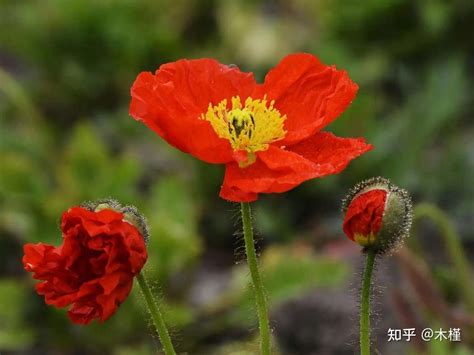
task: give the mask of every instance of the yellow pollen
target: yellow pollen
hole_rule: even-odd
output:
[[[268,102],[267,98],[257,99],[247,98],[243,106],[239,97],[232,97],[231,102],[232,106],[228,109],[227,99],[222,100],[219,104],[213,106],[209,104],[208,111],[200,117],[210,122],[214,130],[220,138],[225,138],[230,142],[231,146],[234,151],[247,151],[248,164],[241,164],[242,167],[250,164],[255,161],[255,152],[268,150],[269,144],[283,139],[286,133],[284,129],[284,122],[286,119],[286,115],[282,116],[278,110],[274,107],[274,101]]]

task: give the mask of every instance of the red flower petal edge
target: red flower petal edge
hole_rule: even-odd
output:
[[[377,233],[379,232],[382,224],[382,220],[386,204],[387,195],[387,191],[382,189],[374,189],[355,197],[348,207],[343,224],[343,229],[346,235],[352,240],[356,240],[358,236],[376,238]]]
[[[131,88],[130,115],[145,124],[173,146],[208,163],[226,164],[226,172],[220,194],[222,198],[237,202],[255,201],[260,193],[275,193],[287,191],[307,180],[341,172],[351,160],[372,149],[363,138],[341,138],[320,131],[344,111],[355,97],[358,87],[349,77],[346,71],[322,64],[313,54],[297,53],[286,56],[267,75],[263,84],[257,84],[252,74],[242,72],[234,66],[227,66],[212,59],[180,60],[162,65],[154,74],[147,72],[140,73]]]
[[[285,192],[307,180],[339,173],[344,170],[351,160],[371,149],[370,145],[366,144],[362,138],[340,138],[328,132],[318,132],[309,139],[284,149],[271,146],[267,151],[258,154],[259,158],[256,163],[242,169],[235,163],[227,164],[224,182],[220,194],[222,198],[233,201],[251,202],[257,199],[259,193]]]
[[[93,212],[81,207],[74,207],[63,214],[61,225],[63,236],[63,244],[58,247],[41,243],[24,245],[23,263],[25,270],[33,273],[33,278],[43,281],[36,285],[37,294],[44,296],[46,304],[58,307],[69,307],[68,317],[76,324],[89,324],[94,318],[103,322],[112,316],[120,305],[127,297],[132,287],[134,276],[138,274],[147,260],[147,253],[144,238],[135,226],[125,221],[123,214],[109,209]]]

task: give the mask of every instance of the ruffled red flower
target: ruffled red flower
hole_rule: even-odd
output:
[[[70,306],[68,313],[69,317],[74,323],[87,324],[95,318],[102,322],[110,318],[127,297],[132,287],[134,276],[138,274],[147,260],[147,254],[144,238],[135,226],[125,221],[123,214],[109,209],[93,212],[81,207],[74,207],[63,214],[61,225],[63,236],[63,244],[58,247],[41,243],[24,245],[23,263],[25,270],[32,272],[34,278],[43,281],[36,285],[37,294],[44,296],[47,304],[60,308]]]
[[[375,242],[382,225],[382,221],[386,205],[387,196],[388,192],[383,189],[374,189],[363,193],[352,200],[347,209],[343,224],[343,229],[346,235],[352,240],[366,246]]]
[[[266,75],[264,84],[257,84],[252,73],[244,73],[234,66],[224,65],[212,59],[182,60],[162,65],[155,73],[143,72],[139,74],[131,89],[130,115],[144,123],[173,146],[206,162],[227,165],[220,196],[231,201],[252,201],[257,199],[259,193],[286,192],[306,180],[341,172],[350,161],[373,147],[360,138],[341,138],[320,130],[339,116],[355,97],[358,87],[350,79],[346,72],[323,64],[314,56],[309,54],[294,54],[286,57]]]

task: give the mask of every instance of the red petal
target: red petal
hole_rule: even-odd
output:
[[[227,183],[225,178],[220,191],[220,197],[229,201],[238,202],[252,202],[258,199],[258,193],[250,192],[242,190],[238,187],[228,182],[233,178],[229,175],[233,175],[229,169],[234,169],[237,164],[229,164],[226,169],[226,176],[228,176]]]
[[[97,212],[93,212],[81,207],[74,207],[63,213],[61,225],[61,229],[66,236],[70,229],[77,228],[79,225],[83,227],[89,236],[94,236],[103,233],[107,233],[110,229],[109,225],[115,221],[121,222],[123,219],[123,214],[111,209],[105,209]]]
[[[255,163],[245,168],[240,168],[237,163],[233,163],[227,164],[223,185],[221,189],[220,196],[225,199],[238,202],[250,202],[256,200],[259,193],[266,193],[283,192],[289,190],[304,181],[313,177],[315,167],[312,163],[300,155],[284,150],[271,145],[267,151],[258,153],[258,158]]]
[[[100,322],[103,322],[112,316],[116,311],[119,306],[125,301],[129,294],[132,288],[133,284],[133,279],[126,276],[120,282],[120,284],[116,287],[111,295],[102,294],[97,297],[97,304],[101,307],[101,311]]]
[[[88,324],[95,318],[99,317],[99,310],[94,306],[90,304],[84,303],[74,303],[70,310],[68,311],[68,315],[70,319],[73,323],[84,325]]]
[[[201,115],[206,112],[210,104],[215,105],[225,99],[229,100],[234,96],[240,96],[243,101],[253,92],[256,84],[252,73],[242,73],[236,68],[221,64],[213,59],[199,59],[195,60],[181,60],[163,65],[153,74],[144,71],[138,76],[131,89],[132,100],[130,106],[130,114],[137,120],[142,121],[170,144],[181,150],[209,163],[225,163],[231,161],[232,150],[228,141],[218,137],[209,122],[199,119]]]
[[[34,273],[33,277],[36,279],[45,280],[53,276],[57,269],[62,267],[63,261],[57,247],[42,243],[33,244],[29,243],[24,245],[23,249],[24,251],[24,255],[22,261],[25,270]]]
[[[99,280],[99,284],[102,286],[104,295],[108,295],[116,288],[119,283],[120,279],[120,274],[118,273],[113,273],[115,274],[110,274],[106,275]],[[132,279],[132,277],[129,278]]]
[[[248,202],[256,200],[259,193],[276,193],[288,191],[309,179],[320,177],[341,172],[351,160],[371,149],[371,145],[366,144],[363,139],[345,138],[340,138],[326,132],[319,132],[309,139],[285,150],[272,146],[266,151],[257,153],[258,158],[255,163],[245,168],[239,168],[237,163],[227,164],[223,185],[221,189],[220,196],[225,199],[238,202]]]
[[[338,137],[329,132],[318,132],[310,138],[288,148],[288,150],[303,156],[317,165],[319,173],[319,177],[327,175],[340,173],[348,164],[352,160],[373,148],[372,144],[367,144],[363,138],[346,138]]]
[[[330,123],[342,113],[355,97],[358,87],[349,77],[345,71],[339,71],[333,66],[327,66],[323,64],[314,56],[310,54],[299,53],[286,56],[279,64],[266,75],[264,84],[259,87],[257,96],[267,95],[268,99],[275,100],[275,106],[282,114],[286,114],[285,128],[287,132],[286,138],[278,144],[287,145],[301,141],[318,131]]]
[[[367,237],[370,233],[377,234],[381,228],[383,215],[385,208],[386,199],[387,195],[387,191],[380,189],[375,189],[362,194],[351,201],[346,213],[343,224],[343,229],[346,235],[353,241],[356,233]]]

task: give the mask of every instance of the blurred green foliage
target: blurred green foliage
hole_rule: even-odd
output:
[[[353,105],[329,129],[342,136],[364,136],[376,149],[353,163],[340,175],[306,183],[288,194],[263,197],[256,205],[257,225],[266,244],[280,243],[265,250],[262,261],[270,298],[275,305],[316,287],[338,286],[347,279],[347,265],[294,247],[296,237],[321,246],[321,240],[340,238],[339,200],[348,187],[365,177],[383,175],[412,191],[417,199],[434,202],[450,212],[466,241],[474,237],[468,217],[473,210],[474,150],[474,71],[473,2],[468,0],[372,0],[361,2],[341,0],[228,0],[163,0],[151,2],[142,0],[95,1],[77,0],[7,0],[0,2],[0,298],[0,350],[101,354],[149,354],[154,347],[143,322],[143,304],[135,293],[108,323],[82,328],[71,325],[63,312],[45,306],[33,290],[33,280],[21,270],[22,243],[29,242],[60,243],[59,220],[63,211],[84,201],[109,196],[136,206],[148,217],[151,228],[150,257],[146,270],[165,302],[165,313],[169,323],[185,335],[196,333],[195,339],[178,341],[178,349],[207,353],[230,353],[243,344],[210,350],[206,342],[211,334],[221,334],[226,328],[244,327],[254,321],[245,268],[232,262],[235,243],[232,206],[217,197],[223,173],[219,167],[202,164],[170,148],[144,126],[128,117],[129,88],[139,71],[155,69],[162,63],[180,58],[210,56],[255,72],[258,79],[284,55],[296,51],[313,52],[324,61],[346,69],[361,88]],[[218,258],[219,253],[226,254],[229,286],[212,304],[196,305],[191,296],[195,274],[207,258]],[[201,319],[209,312],[216,317],[218,326],[201,327]]]
[[[20,348],[33,342],[33,333],[31,329],[25,325],[24,317],[18,317],[19,310],[23,309],[26,302],[28,292],[26,291],[27,285],[23,283],[20,283],[15,280],[2,279],[0,283],[0,343],[3,348]]]
[[[297,246],[291,249],[287,247],[276,247],[268,248],[262,256],[261,261],[261,269],[264,276],[266,291],[269,295],[270,307],[274,307],[285,301],[293,298],[304,293],[309,290],[319,288],[335,287],[341,285],[348,277],[347,265],[340,262],[316,255],[306,248]],[[244,296],[245,300],[240,307],[241,322],[249,321],[248,314],[248,310],[252,308],[254,302],[251,289],[244,287],[245,284],[237,288],[246,290]],[[247,272],[246,268],[239,269],[240,275],[240,280],[247,282]],[[257,319],[252,319],[253,323]]]

